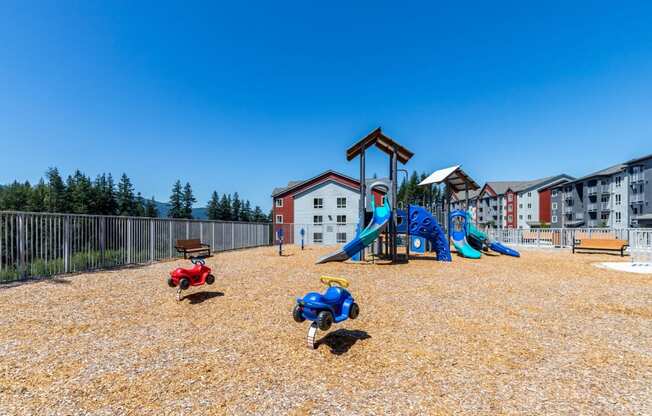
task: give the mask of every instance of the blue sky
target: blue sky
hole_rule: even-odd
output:
[[[165,202],[176,178],[191,182],[202,204],[212,191],[235,192],[269,209],[271,189],[293,179],[307,178],[331,168],[357,177],[357,164],[346,162],[345,149],[376,126],[416,153],[406,168],[426,172],[460,162],[477,181],[527,179],[563,172],[577,176],[652,151],[652,7],[651,3],[548,2],[544,5],[527,5],[522,2],[466,2],[461,6],[430,2],[188,2],[25,2],[4,2],[0,19],[0,181],[37,180],[50,165],[69,173],[78,167],[92,176],[100,172],[129,173],[138,190]],[[367,173],[386,174],[385,158],[375,151]]]

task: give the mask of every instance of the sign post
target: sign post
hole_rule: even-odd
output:
[[[282,250],[284,233],[282,228],[278,228],[277,231],[277,239],[279,242],[279,256],[282,256]]]
[[[301,228],[300,232],[301,240],[301,248],[302,252],[304,250],[304,246],[305,230],[304,228]]]

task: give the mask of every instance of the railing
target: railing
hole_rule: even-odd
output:
[[[611,190],[609,185],[602,185],[600,188],[600,192],[603,194],[607,194],[611,193]]]
[[[589,220],[587,225],[590,227],[597,227],[598,225],[598,221],[596,220]]]
[[[652,231],[632,230],[629,234],[630,253],[632,257],[632,262],[639,263],[652,264]]]
[[[595,239],[599,238],[628,240],[630,245],[635,244],[639,247],[652,247],[652,229],[625,229],[603,228],[579,228],[575,229],[567,228],[550,228],[548,229],[532,229],[528,230],[520,229],[489,229],[485,230],[489,237],[497,240],[506,244],[513,245],[539,247],[560,247],[564,248],[572,246],[574,240],[579,239]]]
[[[179,256],[174,247],[177,239],[198,239],[211,246],[213,252],[268,245],[272,243],[270,223],[249,223],[128,217],[38,213],[4,212],[0,213],[0,283],[28,278],[102,269],[133,264],[143,264]]]
[[[644,173],[642,172],[636,172],[638,173],[634,173],[630,174],[630,181],[631,183],[635,183],[644,181]]]
[[[610,203],[608,202],[601,202],[600,207],[602,211],[606,211],[610,210]]]
[[[596,194],[597,192],[597,186],[587,187],[587,191],[589,195]]]
[[[564,210],[563,212],[568,214],[572,214],[573,212],[573,206],[567,206],[563,208],[565,209]]]
[[[598,204],[596,203],[590,203],[586,205],[588,206],[587,207],[588,211],[596,211],[598,208]]]
[[[638,193],[636,194],[631,194],[629,200],[630,198],[630,203],[643,203],[644,201],[644,194],[642,193]]]
[[[333,222],[331,223],[325,223],[317,225],[313,224],[274,224],[275,243],[278,243],[277,232],[279,229],[283,229],[283,242],[286,244],[295,244],[300,245],[302,238],[305,245],[332,245],[344,243],[353,239],[356,234],[357,224],[351,223],[344,224]]]

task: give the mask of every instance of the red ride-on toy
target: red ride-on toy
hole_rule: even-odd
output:
[[[171,272],[167,282],[170,287],[177,287],[177,301],[181,301],[181,291],[186,290],[191,286],[200,286],[206,284],[212,285],[214,283],[215,279],[211,269],[205,265],[205,260],[201,257],[191,257],[190,260],[194,265],[191,269],[178,268]]]

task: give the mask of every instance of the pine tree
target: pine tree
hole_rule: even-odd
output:
[[[256,222],[264,222],[266,221],[266,217],[261,208],[259,207],[261,206],[257,206],[254,208],[253,215],[253,221]]]
[[[240,215],[240,221],[249,222],[253,221],[252,220],[252,215],[253,213],[251,209],[251,205],[249,200],[246,200],[242,206],[242,209]]]
[[[219,218],[220,210],[220,202],[218,193],[214,190],[207,206],[207,215],[209,220],[217,220],[221,218]]]
[[[118,215],[124,216],[137,215],[137,209],[136,202],[134,194],[134,188],[130,180],[124,172],[120,180],[116,197],[118,206]]]
[[[197,201],[193,194],[191,185],[188,181],[183,189],[182,202],[182,210],[184,218],[193,219],[192,210],[193,204]]]
[[[46,204],[48,212],[64,213],[68,212],[68,206],[66,196],[66,187],[62,178],[57,168],[49,168],[46,172],[46,177],[48,184],[48,192],[46,200]]]
[[[231,205],[230,198],[225,194],[223,194],[220,200],[219,205],[217,218],[218,220],[227,221],[231,220]]]
[[[145,216],[151,218],[156,218],[160,215],[159,214],[154,197],[152,195],[152,198],[146,202],[145,207]]]
[[[183,218],[184,211],[183,210],[183,195],[181,181],[177,180],[174,185],[172,191],[169,202],[170,206],[170,209],[168,213],[168,218]]]
[[[43,212],[47,210],[47,202],[48,188],[43,179],[41,178],[36,186],[32,188],[30,195],[30,200],[28,210],[34,212]]]
[[[231,212],[232,212],[232,220],[235,221],[240,221],[241,219],[242,203],[240,200],[239,195],[236,191],[233,196]]]
[[[145,205],[145,201],[140,192],[138,192],[135,201],[135,215],[139,217],[146,217],[145,212],[146,210]]]
[[[117,215],[118,211],[118,202],[117,200],[115,183],[111,174],[112,173],[108,173],[106,181],[106,185],[103,191],[103,200],[105,205],[104,208],[104,213],[107,215]]]
[[[15,181],[9,185],[4,187],[1,200],[0,201],[0,209],[3,210],[26,211],[29,207],[31,199],[31,186],[29,182],[20,183]]]

